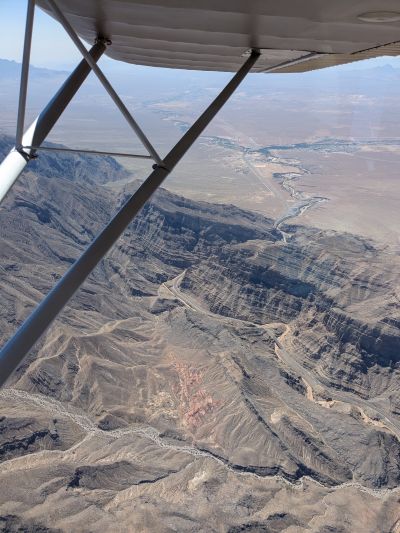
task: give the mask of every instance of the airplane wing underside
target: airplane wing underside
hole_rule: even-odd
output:
[[[159,67],[204,70],[237,71],[249,49],[259,48],[263,53],[254,68],[252,72],[302,72],[383,55],[398,55],[400,50],[400,19],[397,0],[361,0],[350,2],[346,0],[282,0],[275,2],[256,0],[145,0],[137,1],[105,0],[58,0],[57,5],[80,37],[91,44],[99,34],[113,41],[105,53],[110,57],[125,62]],[[38,0],[36,4],[54,17],[46,0]]]

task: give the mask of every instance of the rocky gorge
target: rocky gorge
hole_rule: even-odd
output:
[[[286,241],[269,218],[233,206],[195,202],[163,190],[157,193],[94,272],[0,394],[0,484],[8,488],[0,493],[0,522],[6,531],[95,531],[102,529],[116,531],[397,531],[400,470],[400,369],[399,256],[379,243],[354,235],[286,224]],[[127,182],[127,173],[115,160],[63,155],[56,167],[51,157],[43,154],[22,178],[0,210],[1,338],[3,343],[109,219],[139,182]],[[10,140],[2,137],[0,147],[6,151]]]

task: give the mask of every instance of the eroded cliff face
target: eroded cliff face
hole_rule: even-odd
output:
[[[292,228],[293,236],[287,243],[271,239],[253,240],[240,244],[225,244],[219,253],[198,262],[186,270],[180,286],[193,293],[213,312],[262,324],[281,322],[290,327],[282,342],[295,356],[298,361],[313,369],[322,368],[330,386],[349,389],[366,397],[382,393],[393,378],[397,389],[398,367],[400,355],[398,289],[400,266],[399,257],[393,254],[390,259],[371,243],[355,236],[306,230],[302,228]]]
[[[1,481],[11,488],[0,497],[4,524],[78,531],[84,519],[88,531],[111,529],[117,520],[122,530],[236,531],[239,527],[283,530],[292,526],[313,531],[339,524],[349,531],[389,530],[397,520],[397,491],[400,477],[399,312],[396,290],[400,270],[399,257],[356,236],[293,227],[287,228],[291,237],[284,243],[270,220],[234,207],[196,203],[161,190],[143,211],[60,316],[0,396],[2,415],[0,430]],[[68,174],[74,166],[71,160],[65,169],[65,178],[33,172],[25,174],[0,211],[2,288],[1,337],[5,340],[105,223],[129,193],[95,185],[96,175],[91,176],[90,187],[76,183]],[[360,517],[360,509],[369,509],[368,518]],[[348,522],[343,523],[343,505]]]

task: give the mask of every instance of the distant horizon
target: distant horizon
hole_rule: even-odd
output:
[[[383,57],[364,60],[346,64],[329,67],[322,69],[318,69],[310,72],[336,71],[340,70],[346,72],[368,70],[376,68],[390,67],[392,70],[400,69],[400,57],[381,56]],[[214,75],[220,74],[223,72],[215,71],[209,71],[182,69],[174,69],[170,68],[141,65],[129,63],[125,63],[105,57],[103,60],[107,61],[106,69],[121,73],[126,72],[130,69],[134,68],[146,70],[174,72],[172,71],[199,73]],[[79,58],[77,62],[64,66],[39,65],[31,62],[30,67],[32,68],[64,73],[71,71],[81,59]],[[0,61],[12,63],[20,66],[23,58],[17,59],[5,57],[0,57]],[[280,74],[286,76],[291,77],[295,74]],[[259,75],[264,73],[252,73]],[[276,75],[280,73],[272,73]]]

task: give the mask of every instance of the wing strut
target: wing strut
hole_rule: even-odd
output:
[[[97,77],[104,87],[130,126],[134,131],[156,163],[161,165],[162,161],[158,154],[146,136],[132,116],[112,86],[102,71],[87,51],[74,30],[59,8],[54,0],[46,0],[52,10],[55,16],[68,34],[76,46],[88,63]]]
[[[114,154],[118,156],[152,159],[160,166],[164,163],[140,127],[137,123],[97,64],[98,61],[110,43],[109,39],[98,37],[93,47],[88,51],[53,0],[48,1],[50,7],[83,56],[83,59],[25,133],[23,134],[26,104],[32,32],[33,27],[35,0],[28,0],[20,88],[15,146],[0,165],[0,203],[1,203],[30,160],[36,157],[36,151],[45,147],[40,147],[59,118],[91,71],[94,72],[146,149],[149,155],[123,154]],[[103,155],[92,149],[91,153]]]
[[[25,109],[27,78],[29,59],[29,50],[25,56],[25,49],[22,69],[20,99],[20,107],[18,112],[16,145],[8,154],[0,166],[0,203],[5,197],[30,160],[36,157],[36,148],[41,145],[59,118],[91,71],[91,67],[84,58],[67,79],[58,91],[24,134],[22,134]],[[97,62],[106,49],[106,45],[102,40],[98,40],[89,52],[92,60]]]
[[[16,134],[16,146],[19,150],[22,146],[23,131],[25,116],[27,92],[31,47],[34,17],[35,1],[33,0],[28,0],[26,21],[22,65],[21,71],[20,92],[19,97],[18,112]]]
[[[4,346],[0,352],[0,387],[21,363],[38,340],[99,262],[107,253],[147,201],[158,188],[191,146],[230,97],[254,65],[261,53],[257,50],[253,50],[250,56],[228,84],[171,150],[164,160],[162,165],[154,165],[154,170],[134,194],[127,201],[102,232],[98,235],[81,256],[64,275],[12,337]]]

